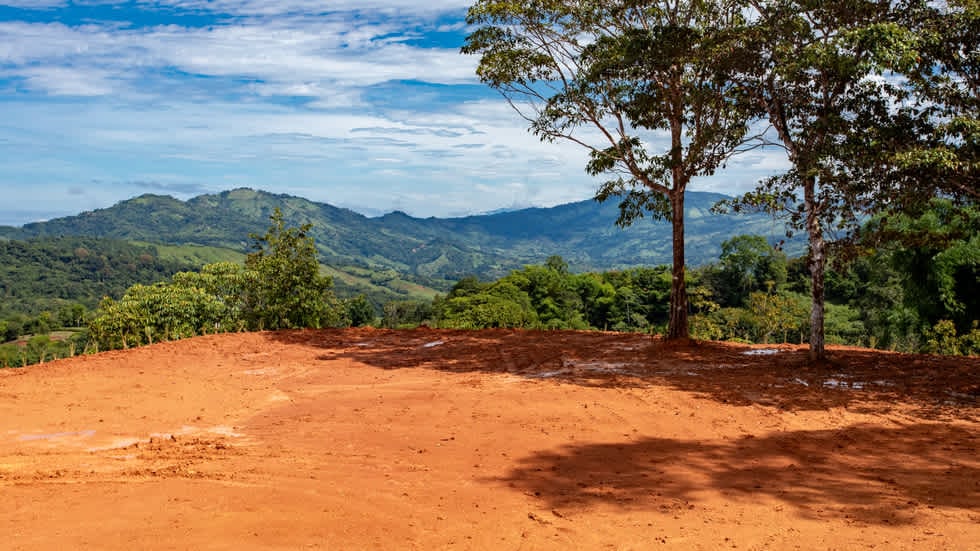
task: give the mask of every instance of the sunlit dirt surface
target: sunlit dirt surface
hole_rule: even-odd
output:
[[[604,333],[422,330],[396,332],[369,329],[219,335],[0,371],[0,548],[5,549],[767,549],[977,549],[980,541],[980,360],[901,355],[856,349],[832,349],[828,364],[809,366],[803,349],[702,343],[669,346],[649,336]]]

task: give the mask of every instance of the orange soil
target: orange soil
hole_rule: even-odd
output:
[[[490,332],[356,330],[219,335],[0,371],[0,548],[7,549],[824,549],[976,549],[980,540],[980,360],[833,349],[826,365],[807,366],[804,350],[791,347],[750,347],[710,343],[670,346],[646,336],[602,333],[494,331]]]

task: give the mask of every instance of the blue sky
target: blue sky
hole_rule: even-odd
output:
[[[111,3],[98,1],[0,0],[0,224],[13,225],[101,208],[143,193],[169,194],[182,199],[243,186],[292,194],[374,215],[398,209],[417,216],[454,216],[511,207],[548,206],[592,197],[600,180],[584,175],[585,152],[573,144],[543,144],[527,131],[526,125],[495,92],[480,84],[474,71],[478,59],[458,53],[467,32],[464,14],[471,0],[277,0],[187,0]],[[759,151],[735,160],[724,174],[695,183],[692,188],[733,194],[749,189],[759,178],[786,165],[780,152]]]

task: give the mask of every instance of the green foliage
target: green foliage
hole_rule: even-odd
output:
[[[88,336],[85,331],[77,332],[60,332],[56,335],[37,335],[12,343],[0,345],[0,368],[20,367],[74,356],[84,351],[88,343]]]
[[[710,340],[715,341],[722,340],[733,340],[733,337],[725,339],[725,332],[723,328],[713,316],[702,314],[698,314],[691,317],[691,337],[698,340]]]
[[[18,316],[18,317],[0,322],[0,339],[3,342],[7,342],[15,340],[23,333],[23,324],[21,320],[22,318]]]
[[[166,278],[179,271],[198,267],[196,265],[162,258],[155,247],[150,245],[138,245],[116,240],[85,237],[46,237],[21,241],[0,239],[0,318],[7,318],[16,313],[35,316],[46,310],[60,315],[63,308],[77,305],[93,309],[104,296],[120,297],[127,288],[138,283],[149,284]],[[79,318],[62,320],[78,326]]]
[[[534,324],[547,329],[560,329],[581,328],[584,324],[578,315],[577,303],[579,299],[572,286],[566,263],[559,257],[551,257],[545,266],[527,266],[522,270],[513,272],[501,280],[498,285],[506,286],[501,289],[492,286],[488,291],[499,296],[505,296],[520,307],[524,311],[533,313],[522,318],[522,322]]]
[[[266,329],[278,329],[311,327],[316,328],[338,324],[340,320],[331,289],[333,280],[321,275],[313,240],[308,234],[312,225],[306,224],[298,228],[287,227],[280,208],[276,208],[270,217],[272,224],[264,236],[252,235],[255,251],[247,256],[245,263],[246,269],[255,273],[254,286],[248,290],[249,302],[244,314],[250,325]]]
[[[673,273],[667,338],[685,338],[688,334],[684,239],[685,191],[692,178],[711,175],[747,141],[748,123],[754,109],[722,71],[736,62],[737,29],[745,25],[742,6],[724,2],[515,2],[508,0],[479,0],[469,9],[467,21],[477,29],[468,36],[463,52],[481,56],[477,71],[482,81],[501,92],[529,123],[531,131],[544,141],[569,141],[587,149],[591,158],[585,169],[591,174],[611,176],[596,193],[597,201],[620,197],[618,224],[625,227],[646,213],[672,222]],[[545,312],[546,327],[562,317],[556,312]],[[654,132],[664,132],[670,139],[665,143],[649,139]]]
[[[534,327],[538,321],[527,294],[510,282],[503,281],[488,286],[481,292],[448,297],[441,306],[439,326],[464,329]]]
[[[863,338],[866,332],[866,328],[858,310],[847,305],[828,303],[826,307],[825,327],[827,342],[833,344],[845,344],[864,345]]]
[[[980,322],[974,321],[970,330],[969,333],[964,334],[959,337],[959,350],[962,355],[980,356]]]
[[[803,295],[772,289],[766,292],[756,291],[749,294],[744,307],[723,307],[702,313],[694,317],[697,330],[693,332],[696,338],[762,343],[779,342],[805,342],[803,336],[808,329],[808,317],[807,298]]]
[[[565,328],[655,332],[663,329],[667,316],[671,271],[665,266],[596,273],[570,273],[561,258],[550,258],[545,265],[529,265],[491,283],[471,277],[462,278],[445,297],[437,297],[426,311],[420,303],[390,303],[385,305],[387,327],[405,327],[424,322],[438,326],[475,329],[491,327]],[[784,275],[807,265],[801,259],[788,260],[758,236],[738,236],[728,241],[718,263],[689,272],[689,302],[692,308],[691,331],[694,338],[759,343],[806,343],[810,328],[808,280]],[[907,299],[908,273],[904,273],[892,255],[910,245],[892,244],[830,272],[825,317],[826,342],[907,351],[938,351],[976,354],[980,336],[976,320],[960,332],[948,321],[930,326],[923,325],[930,307]],[[946,222],[946,237],[918,241],[922,246],[931,242],[933,256],[974,238],[972,226]],[[725,306],[724,299],[763,285],[761,290],[748,291],[741,306]],[[972,220],[972,212],[959,212],[961,220]],[[414,315],[415,309],[425,310],[423,315]],[[732,277],[719,277],[727,271]],[[735,289],[725,287],[731,281]]]
[[[468,10],[468,23],[474,26],[462,52],[481,56],[477,72],[482,81],[501,92],[529,120],[531,130],[545,141],[568,140],[586,148],[593,155],[587,171],[594,174],[618,173],[629,179],[615,179],[604,186],[599,198],[625,194],[624,222],[646,211],[666,219],[672,216],[668,191],[682,192],[690,177],[713,173],[744,139],[748,115],[733,88],[717,73],[731,61],[733,30],[743,24],[741,8],[731,3],[676,2],[650,2],[643,6],[632,2],[514,2],[507,0],[479,0]],[[663,151],[648,151],[643,131],[668,130],[673,140]],[[596,129],[603,138],[587,142],[576,130],[583,127]]]
[[[36,238],[25,241],[0,241],[0,343],[12,341],[23,335],[47,334],[62,328],[77,328],[87,324],[90,308],[94,308],[104,296],[119,298],[132,284],[157,282],[190,265],[162,258],[154,246],[133,244],[115,240],[72,237],[49,238]],[[56,349],[61,341],[55,340],[51,346]]]
[[[873,243],[882,243],[878,257],[900,274],[898,281],[902,291],[902,303],[916,311],[924,324],[930,328],[941,320],[951,320],[960,333],[968,333],[980,310],[980,295],[975,290],[980,287],[980,210],[974,205],[956,206],[948,200],[935,200],[919,215],[894,214],[871,221],[869,233],[874,239]]]
[[[980,7],[975,0],[956,0],[942,3],[928,3],[928,7],[911,12],[918,41],[918,56],[910,69],[904,71],[917,102],[906,102],[904,114],[915,132],[905,132],[885,158],[897,167],[897,176],[916,181],[918,185],[902,190],[906,196],[919,201],[937,191],[944,196],[963,197],[975,202],[980,198],[980,155],[980,98],[977,85],[980,73]]]
[[[720,305],[738,307],[743,306],[750,293],[769,290],[781,286],[786,282],[788,261],[786,255],[781,251],[770,245],[764,237],[755,235],[739,235],[723,242],[720,261],[715,268],[706,272],[705,277]]]
[[[97,347],[105,349],[133,346],[209,333],[230,331],[314,327],[340,324],[342,309],[330,291],[330,279],[320,275],[312,239],[306,235],[308,227],[292,228],[286,226],[279,211],[275,211],[271,218],[272,224],[264,236],[254,236],[256,251],[247,257],[245,267],[227,261],[207,265],[199,272],[181,272],[174,275],[171,281],[130,287],[120,300],[104,299],[97,315],[90,323],[91,336]],[[364,311],[363,307],[355,313],[360,316]]]
[[[790,332],[798,331],[806,319],[807,310],[801,303],[798,296],[755,291],[751,293],[747,302],[747,309],[752,314],[750,318],[754,340],[767,344],[774,335],[781,335],[783,343],[787,341]]]
[[[765,115],[788,154],[791,170],[763,181],[757,190],[732,203],[736,207],[760,208],[785,214],[792,230],[804,230],[808,236],[813,320],[810,330],[811,359],[823,358],[824,321],[821,317],[827,253],[826,235],[833,230],[845,235],[859,228],[862,217],[898,204],[919,202],[936,188],[918,175],[895,170],[894,149],[922,134],[918,124],[930,117],[908,112],[906,105],[915,105],[907,80],[880,78],[887,73],[911,74],[924,53],[922,28],[915,20],[922,13],[934,11],[928,2],[913,0],[898,3],[873,0],[845,2],[813,2],[809,0],[769,0],[752,3],[758,15],[746,29],[741,44],[750,63],[739,67],[733,74],[752,101],[763,107]]]
[[[407,327],[415,327],[430,320],[434,311],[440,310],[440,298],[438,297],[432,302],[427,302],[412,300],[390,301],[384,305],[382,323],[385,328],[393,329]]]
[[[363,294],[344,301],[346,312],[346,321],[350,326],[357,327],[371,325],[375,322],[376,316],[375,308],[367,299]]]
[[[933,353],[951,355],[969,355],[973,356],[980,355],[980,328],[977,321],[974,321],[969,331],[959,336],[955,325],[951,320],[940,320],[935,325],[924,332],[925,344],[922,351]]]
[[[925,332],[926,344],[924,349],[928,352],[951,355],[957,355],[960,353],[959,342],[957,335],[955,324],[949,320],[941,320],[934,326]]]
[[[228,306],[217,297],[198,287],[181,284],[158,283],[150,286],[136,285],[130,288],[118,302],[108,297],[100,306],[98,315],[92,320],[89,329],[92,337],[101,349],[125,348],[167,340],[174,340],[203,334],[234,330],[237,326]]]
[[[573,277],[572,285],[581,302],[581,314],[584,322],[590,327],[604,329],[608,328],[611,313],[616,301],[616,288],[600,274],[586,273]]]
[[[514,271],[494,283],[483,283],[472,277],[461,279],[446,297],[437,297],[432,306],[432,322],[443,327],[466,328],[513,327],[543,329],[612,329],[626,331],[649,331],[657,325],[665,325],[667,318],[666,305],[670,292],[670,272],[667,267],[639,268],[618,272],[572,274],[561,257],[551,257],[544,266],[530,265]]]

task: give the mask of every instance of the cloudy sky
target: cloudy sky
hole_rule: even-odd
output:
[[[37,0],[0,0],[0,224],[14,225],[104,207],[143,193],[168,194],[182,199],[241,186],[293,194],[375,215],[398,209],[417,216],[451,216],[522,206],[548,206],[592,197],[599,181],[584,175],[585,153],[573,144],[541,144],[495,92],[480,84],[474,73],[476,58],[458,53],[467,31],[464,21],[469,0],[189,0],[124,2]],[[760,177],[784,166],[778,152],[757,152],[737,160],[724,174],[691,187],[733,194],[748,189]]]

